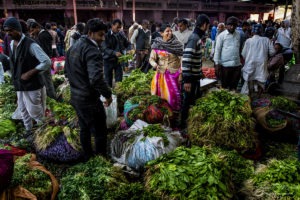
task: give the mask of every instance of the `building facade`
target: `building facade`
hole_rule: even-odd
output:
[[[49,21],[53,21],[70,26],[74,24],[74,6],[73,2],[75,1],[78,22],[87,20],[94,17],[102,18],[105,21],[110,21],[115,18],[120,18],[127,24],[133,21],[133,15],[137,21],[144,19],[155,22],[172,22],[173,18],[177,16],[184,18],[188,18],[195,19],[198,14],[205,13],[213,20],[224,22],[228,16],[235,16],[243,20],[248,19],[251,14],[258,14],[262,17],[264,13],[271,13],[274,8],[274,6],[270,4],[262,4],[244,3],[237,0],[233,1],[227,0],[199,0],[197,1],[183,0],[107,0],[38,0],[2,0],[0,3],[1,17],[14,16],[25,20],[29,18],[34,18],[41,22]]]

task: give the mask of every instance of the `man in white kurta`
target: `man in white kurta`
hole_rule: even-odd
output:
[[[242,70],[242,74],[245,81],[241,93],[247,94],[251,94],[253,89],[260,90],[257,92],[262,92],[264,88],[264,85],[266,81],[268,76],[267,63],[269,57],[275,54],[275,50],[273,45],[271,41],[266,37],[261,37],[260,35],[262,28],[260,24],[258,24],[253,26],[252,33],[253,33],[253,37],[246,40],[245,44],[242,51],[242,55],[245,60],[244,68],[243,66]]]

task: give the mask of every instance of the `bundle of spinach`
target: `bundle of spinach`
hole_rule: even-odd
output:
[[[194,146],[191,148],[179,147],[170,154],[166,154],[156,160],[148,162],[146,176],[145,175],[146,188],[151,192],[160,196],[164,199],[229,199],[233,197],[234,193],[234,180],[237,186],[252,173],[253,169],[251,161],[247,161],[234,152],[223,151],[219,149],[213,149],[206,147],[198,147]],[[239,171],[241,167],[244,167],[243,171]]]
[[[0,139],[2,139],[10,135],[11,134],[15,134],[17,130],[16,127],[15,123],[11,120],[10,119],[6,119],[2,120],[0,118]]]
[[[131,60],[133,60],[133,54],[125,54],[127,55],[123,55],[119,57],[118,58],[118,62],[121,63],[126,63]]]
[[[140,69],[136,69],[131,72],[130,76],[122,81],[117,83],[115,89],[114,87],[114,92],[117,96],[118,100],[118,105],[122,107],[127,99],[134,96],[150,94],[151,90],[151,81],[154,75],[154,71],[150,70],[147,74],[143,73]]]
[[[72,122],[76,120],[77,118],[76,112],[75,111],[73,107],[73,106],[68,103],[64,102],[59,102],[53,99],[49,98],[47,98],[47,105],[48,105],[56,120],[64,120],[68,122]]]
[[[32,193],[39,199],[43,200],[47,200],[51,198],[52,189],[52,185],[50,177],[45,173],[39,170],[40,169],[31,168],[29,165],[30,160],[32,155],[28,154],[24,156],[17,159],[14,166],[14,171],[12,180],[11,185],[11,187],[21,186],[28,190]]]
[[[84,200],[89,199],[103,199],[104,196],[106,196],[108,200],[111,195],[112,191],[117,192],[124,192],[124,190],[120,191],[118,188],[123,184],[128,184],[128,183],[120,169],[113,167],[112,164],[107,161],[103,158],[99,156],[91,158],[88,162],[78,164],[68,169],[61,179],[61,190],[59,194],[58,199],[63,199],[61,200],[70,199]],[[113,194],[113,196],[118,196],[117,194]],[[135,194],[138,195],[143,195],[141,194]]]
[[[249,97],[238,94],[229,92],[225,90],[220,90],[218,91],[213,91],[197,101],[195,106],[190,111],[188,122],[188,133],[191,139],[192,143],[199,145],[212,145],[241,150],[240,151],[254,149],[256,146],[256,133],[254,132],[255,122],[251,116],[252,112],[249,102]]]
[[[279,109],[290,112],[294,112],[297,111],[298,107],[296,103],[291,100],[288,99],[284,97],[278,96],[271,99],[271,101],[272,105],[271,103],[272,108],[277,109]]]
[[[4,84],[0,84],[0,119],[10,119],[13,113],[17,107],[17,97],[16,93],[12,84],[8,83],[2,83]]]
[[[168,146],[169,142],[168,138],[165,133],[164,129],[162,128],[160,124],[151,124],[147,126],[142,129],[141,132],[144,136],[145,137],[144,140],[147,137],[161,137],[163,139],[164,145],[164,146]]]
[[[35,132],[35,136],[34,143],[37,150],[38,151],[44,150],[54,142],[57,138],[63,131],[62,127],[58,126],[52,126],[46,125],[48,126],[43,126],[36,130]]]
[[[292,159],[278,160],[274,159],[269,161],[267,165],[260,165],[256,170],[254,175],[250,179],[245,182],[244,187],[242,191],[246,197],[253,199],[262,199],[266,200],[277,199],[300,199],[300,162],[296,159]]]

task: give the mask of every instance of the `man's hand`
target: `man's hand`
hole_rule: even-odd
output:
[[[184,83],[184,90],[187,92],[191,92],[191,83]]]
[[[123,55],[119,52],[117,52],[114,54],[118,57],[122,56]]]
[[[21,76],[21,80],[27,81],[28,80],[32,77],[32,75],[31,71],[29,71],[27,72],[22,74]]]
[[[107,97],[105,102],[103,102],[103,103],[105,107],[109,107],[112,102],[112,97],[108,98]]]

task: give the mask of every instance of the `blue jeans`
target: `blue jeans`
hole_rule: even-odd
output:
[[[86,160],[94,154],[92,147],[91,140],[91,134],[93,134],[95,138],[95,153],[100,155],[106,156],[107,148],[107,133],[106,120],[106,116],[103,104],[100,99],[93,104],[85,104],[77,103],[73,105],[77,114],[80,128],[80,140],[84,154]]]
[[[123,70],[121,64],[116,60],[104,60],[104,74],[106,83],[111,87],[112,87],[113,79],[113,70],[115,74],[115,82],[121,82],[123,77]]]

